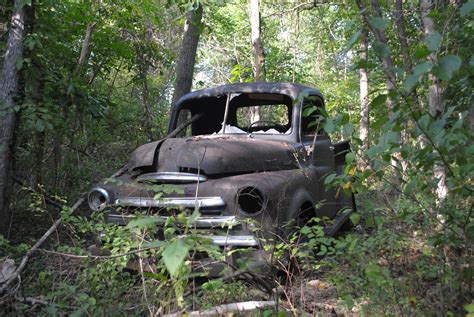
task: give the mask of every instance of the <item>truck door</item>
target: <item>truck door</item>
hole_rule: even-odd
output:
[[[323,104],[320,98],[316,96],[310,96],[303,104],[301,120],[301,139],[305,145],[310,148],[308,159],[311,161],[311,168],[314,172],[314,177],[312,185],[315,203],[320,206],[317,210],[318,217],[333,217],[337,211],[337,206],[336,189],[332,188],[325,189],[324,178],[328,175],[335,172],[334,148],[330,138],[324,130],[321,124],[317,124],[318,120],[321,121],[321,113],[317,109],[321,109]],[[308,107],[317,107],[310,115],[303,115]]]

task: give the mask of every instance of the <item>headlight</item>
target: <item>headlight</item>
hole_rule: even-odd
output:
[[[262,193],[259,189],[255,187],[250,186],[241,188],[238,192],[237,198],[237,202],[239,206],[241,211],[246,214],[253,215],[259,213],[263,210],[265,205],[265,201],[264,197]]]
[[[99,187],[97,187],[92,190],[88,195],[88,203],[90,208],[94,211],[100,211],[104,210],[106,206],[110,204],[110,196],[108,192],[108,191],[103,188]]]

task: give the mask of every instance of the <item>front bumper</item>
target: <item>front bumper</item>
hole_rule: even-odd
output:
[[[218,196],[211,197],[169,197],[156,199],[141,197],[127,197],[116,199],[112,206],[114,210],[126,209],[127,211],[146,208],[152,214],[146,217],[152,217],[157,225],[164,225],[171,216],[161,215],[169,210],[174,210],[193,209],[198,208],[202,215],[193,221],[190,227],[201,230],[206,231],[206,234],[198,234],[199,237],[212,239],[215,245],[222,247],[260,247],[260,242],[251,231],[242,229],[246,226],[234,215],[222,215],[225,205],[224,199]],[[138,217],[133,212],[121,213],[114,211],[107,214],[107,222],[114,223],[120,225],[125,225]],[[187,225],[189,217],[180,218],[176,217],[175,222],[179,225]],[[211,231],[215,230],[215,234]]]

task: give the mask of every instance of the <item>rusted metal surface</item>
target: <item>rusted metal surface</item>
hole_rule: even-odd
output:
[[[120,223],[120,219],[128,220],[138,211],[157,216],[157,223],[163,223],[168,216],[187,210],[191,213],[197,207],[203,217],[195,223],[214,232],[213,242],[221,246],[246,246],[259,247],[259,238],[273,238],[282,234],[285,222],[294,221],[300,224],[314,216],[335,218],[335,224],[328,232],[334,233],[348,219],[351,209],[355,208],[352,197],[346,197],[341,190],[337,195],[335,189],[325,189],[323,177],[331,172],[340,173],[343,168],[345,154],[350,151],[349,142],[333,144],[324,131],[308,127],[309,119],[303,116],[303,109],[308,106],[324,108],[324,100],[319,90],[298,84],[278,83],[251,83],[229,85],[193,92],[182,97],[173,108],[169,128],[172,138],[167,138],[140,146],[132,154],[125,173],[117,177],[117,184],[99,185],[91,195],[90,207],[110,214],[110,221]],[[249,122],[244,115],[246,107],[266,106],[270,111],[262,122]],[[151,184],[173,184],[179,190],[156,197]],[[226,221],[230,219],[236,223],[223,230],[207,225]],[[188,127],[178,127],[178,118],[181,113],[188,113]],[[185,136],[177,137],[177,130],[187,131]],[[350,212],[339,213],[344,207]],[[271,109],[278,109],[279,113],[273,113]],[[104,190],[108,194],[99,197]],[[261,227],[255,234],[255,227]]]

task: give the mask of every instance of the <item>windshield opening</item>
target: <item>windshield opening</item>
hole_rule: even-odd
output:
[[[276,94],[271,94],[231,93],[233,94],[212,97],[208,97],[191,100],[184,104],[179,112],[178,121],[175,129],[181,124],[189,122],[179,135],[184,136],[209,135],[236,134],[257,134],[255,135],[276,134],[283,135],[291,133],[292,99],[286,95]]]

